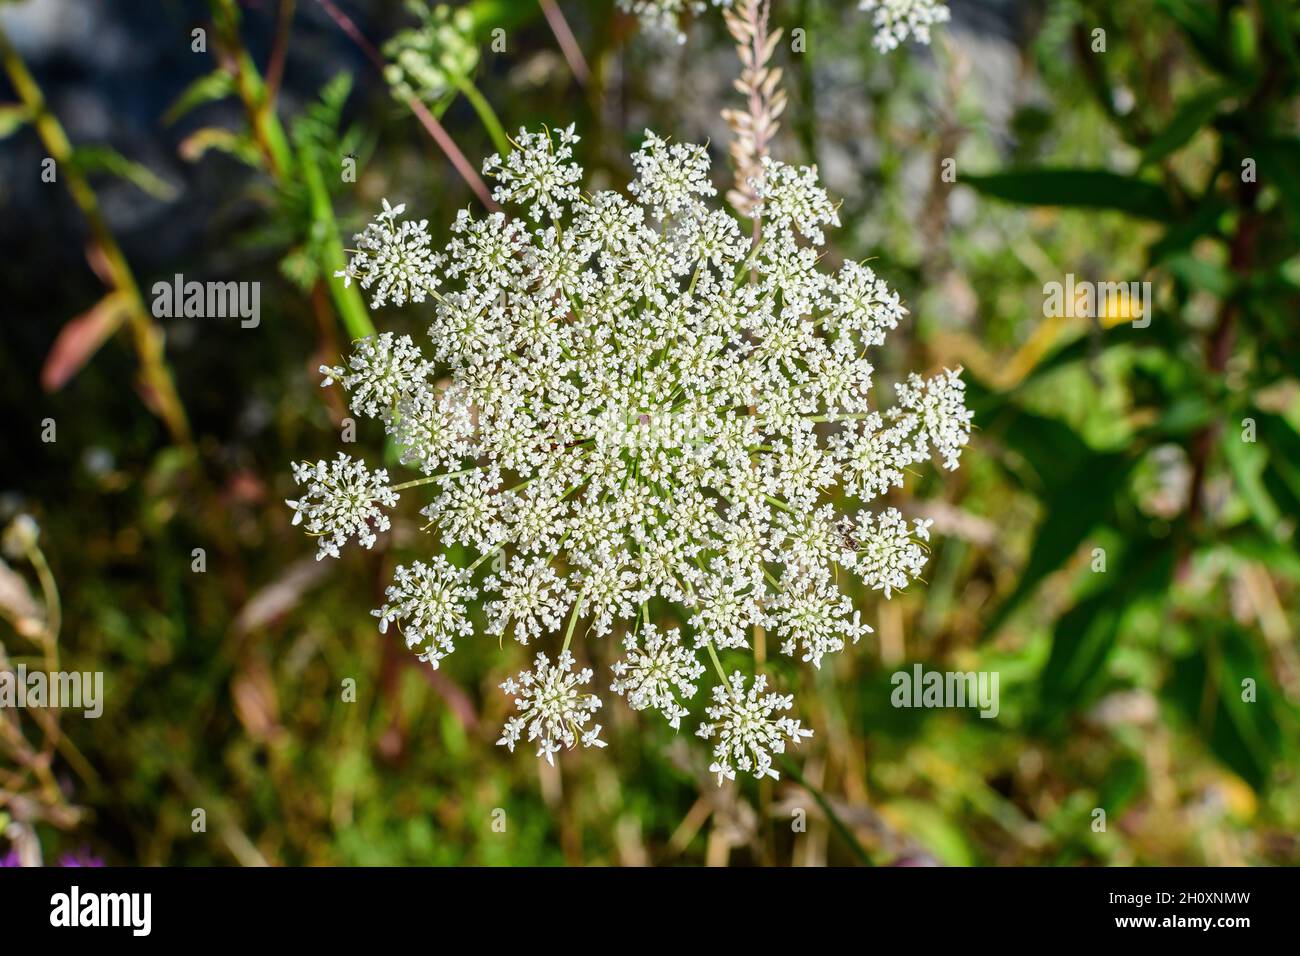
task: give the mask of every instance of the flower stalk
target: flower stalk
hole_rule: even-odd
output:
[[[102,264],[103,274],[116,295],[118,323],[124,321],[129,331],[140,366],[141,391],[150,410],[162,420],[173,442],[192,458],[195,452],[189,422],[165,356],[164,334],[146,306],[133,272],[104,217],[95,192],[73,159],[73,147],[59,121],[49,109],[40,87],[4,31],[0,28],[0,60],[35,129],[90,229],[92,243]]]

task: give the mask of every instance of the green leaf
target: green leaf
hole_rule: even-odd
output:
[[[1125,807],[1141,798],[1145,790],[1147,778],[1145,762],[1130,756],[1120,756],[1108,770],[1100,791],[1100,803],[1113,815],[1122,811]]]
[[[507,28],[524,24],[536,18],[540,11],[539,5],[535,3],[521,3],[517,0],[475,0],[466,7],[472,16],[476,35],[482,38],[490,35],[490,31],[499,27]]]
[[[1300,67],[1300,53],[1298,53],[1292,26],[1287,22],[1291,0],[1258,0],[1265,25],[1265,36],[1268,41],[1274,43],[1294,67]]]
[[[247,134],[234,132],[220,127],[205,127],[192,133],[183,140],[179,147],[180,156],[190,162],[195,162],[202,158],[210,149],[229,155],[253,168],[263,168],[263,158],[254,141]]]
[[[1181,104],[1167,126],[1149,142],[1143,150],[1142,165],[1149,166],[1159,162],[1184,146],[1217,114],[1220,105],[1232,92],[1232,87],[1225,85],[1220,85],[1196,94]]]
[[[1300,582],[1300,557],[1289,543],[1279,543],[1274,537],[1261,535],[1254,522],[1241,522],[1231,530],[1218,534],[1218,541],[1229,549],[1231,553],[1245,560],[1264,564],[1271,573],[1284,576]]]
[[[291,135],[295,145],[300,147],[309,143],[317,152],[330,153],[337,151],[343,110],[352,88],[352,78],[347,72],[340,72],[330,79],[321,89],[318,100],[310,104],[292,124]]]
[[[1173,206],[1164,190],[1152,182],[1099,169],[1028,168],[985,175],[966,175],[960,180],[985,195],[1021,204],[1111,210],[1154,220],[1169,220],[1173,215]]]
[[[1300,520],[1300,497],[1295,492],[1292,482],[1294,476],[1287,474],[1282,463],[1271,457],[1259,477],[1264,492],[1276,505],[1279,510],[1295,519]],[[1270,536],[1286,538],[1288,526],[1284,518]],[[1292,535],[1294,532],[1294,521],[1290,525]]]
[[[1136,458],[1128,453],[1099,452],[1090,447],[1064,422],[1024,411],[1008,399],[1000,400],[977,382],[968,381],[968,399],[986,439],[1002,443],[1029,472],[1012,472],[1021,484],[1041,499],[1045,513],[1015,589],[991,615],[983,633],[989,639],[1048,575],[1062,566],[1097,526],[1114,515],[1116,497],[1127,479]]]
[[[1208,292],[1214,296],[1222,299],[1230,297],[1236,288],[1237,280],[1226,268],[1199,258],[1189,252],[1182,252],[1167,257],[1164,262],[1165,267],[1177,278],[1194,288]]]
[[[1110,565],[1104,575],[1103,586],[1079,602],[1059,619],[1054,630],[1051,653],[1039,680],[1039,720],[1048,724],[1088,703],[1092,693],[1104,682],[1106,662],[1117,644],[1129,613],[1143,601],[1151,599],[1162,600],[1172,579],[1174,563],[1173,552],[1165,542],[1148,538],[1134,543],[1122,554],[1112,554]]]
[[[1239,72],[1247,74],[1256,73],[1258,66],[1258,40],[1256,36],[1254,18],[1251,12],[1240,5],[1229,10],[1228,14],[1227,43],[1232,62]]]
[[[1114,513],[1115,497],[1124,483],[1132,466],[1132,460],[1123,455],[1098,455],[1086,463],[1068,483],[1053,486],[1050,496],[1044,500],[1046,515],[1038,527],[1032,549],[1014,590],[990,618],[985,634],[990,637],[1046,577],[1063,566],[1092,532]]]
[[[163,123],[169,126],[194,109],[203,104],[223,99],[235,93],[234,79],[230,73],[222,68],[199,77],[187,86],[163,115]]]
[[[1013,401],[1010,395],[993,392],[972,376],[967,376],[967,402],[986,437],[999,442],[1014,452],[1032,471],[1031,475],[1016,474],[1027,488],[1040,497],[1048,492],[1052,487],[1066,482],[1077,473],[1083,461],[1096,453],[1068,424],[1057,419],[1026,411]]]
[[[30,122],[30,116],[25,106],[18,104],[0,104],[0,139],[4,139]]]
[[[1290,720],[1285,703],[1269,679],[1269,666],[1255,652],[1247,637],[1231,624],[1214,623],[1197,652],[1177,661],[1166,694],[1196,729],[1196,737],[1206,742],[1211,752],[1258,791],[1263,789],[1283,749],[1282,723]],[[1243,680],[1254,680],[1256,700],[1243,701]]]
[[[1256,436],[1258,444],[1267,450],[1268,461],[1261,478],[1271,497],[1288,513],[1300,519],[1300,438],[1288,420],[1278,415],[1251,408],[1248,413],[1256,422]],[[1229,442],[1235,436],[1229,435]]]
[[[1081,601],[1057,621],[1053,634],[1051,654],[1039,682],[1039,708],[1043,714],[1052,718],[1074,710],[1092,688],[1104,675],[1104,665],[1118,638],[1120,618],[1123,610],[1113,587]]]
[[[1292,221],[1294,229],[1300,229],[1300,140],[1292,138],[1274,138],[1257,141],[1254,145],[1258,164],[1257,173],[1261,182],[1268,182],[1276,187]]]
[[[944,866],[973,866],[978,862],[961,827],[931,803],[919,800],[903,799],[889,802],[887,809],[891,816],[902,820],[904,831],[933,854]]]
[[[1222,73],[1227,74],[1232,72],[1233,64],[1228,54],[1222,27],[1214,5],[1203,0],[1159,0],[1159,6],[1183,31],[1195,49],[1210,66]]]
[[[175,198],[177,192],[176,188],[158,176],[145,166],[124,156],[111,147],[103,146],[80,146],[73,149],[72,162],[82,174],[106,173],[128,181],[144,192],[163,201],[169,201]]]
[[[1262,482],[1261,475],[1267,453],[1256,444],[1242,441],[1239,435],[1230,433],[1224,436],[1223,445],[1224,453],[1238,491],[1245,501],[1256,523],[1265,534],[1276,537],[1283,516]]]
[[[1148,253],[1150,261],[1154,264],[1160,263],[1170,256],[1186,250],[1198,239],[1214,231],[1228,206],[1214,199],[1205,199],[1186,219],[1171,225],[1163,236],[1151,246]]]

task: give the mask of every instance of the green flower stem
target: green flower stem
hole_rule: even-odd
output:
[[[507,155],[511,149],[508,137],[498,117],[490,105],[477,88],[467,77],[455,76],[453,82],[457,89],[463,94],[475,111],[492,140],[495,149],[503,156]]]
[[[765,495],[765,500],[772,505],[792,514],[799,514],[796,510],[786,503],[770,495]]]
[[[579,597],[575,602],[575,605],[568,624],[561,653],[569,649],[579,616],[583,606],[583,598]]]
[[[865,866],[874,866],[871,858],[853,833],[835,812],[832,806],[821,791],[807,782],[800,773],[794,762],[787,757],[781,759],[782,768],[786,774],[811,793],[825,814],[832,827],[845,843],[860,863]]]
[[[762,248],[762,242],[756,239],[749,255],[737,271],[734,281],[734,286],[737,288],[745,282],[749,277],[753,266]],[[757,229],[758,220],[756,216],[755,221]]]
[[[323,239],[323,263],[329,276],[324,280],[346,331],[353,339],[371,336],[376,332],[360,293],[357,289],[332,278],[332,274],[346,268],[347,258],[340,239],[330,197],[316,157],[305,149],[296,157],[274,108],[273,95],[269,92],[255,64],[244,47],[239,32],[239,10],[234,0],[212,0],[213,17],[223,46],[234,61],[236,86],[260,151],[273,178],[282,186],[300,174],[309,194],[313,228]]]
[[[866,413],[852,413],[837,415],[812,416],[805,420],[817,423],[826,423],[850,420],[860,420],[870,418],[874,413],[868,412]]]
[[[390,490],[399,491],[424,485],[447,478],[452,478],[474,473],[480,470],[480,466],[459,471],[429,476],[411,480],[398,484],[390,486]]]
[[[499,208],[478,173],[432,112],[414,95],[405,100],[408,107],[482,203],[492,212],[497,212]],[[367,56],[382,75],[386,64],[381,54],[364,36],[348,16],[329,0],[317,0],[326,13],[339,27]]]
[[[102,254],[112,287],[120,296],[122,309],[141,367],[141,377],[150,408],[164,423],[173,441],[192,457],[195,453],[190,426],[165,357],[164,334],[146,306],[131,268],[102,214],[96,194],[73,160],[73,147],[59,121],[49,109],[42,91],[4,31],[0,29],[0,59],[36,131],[64,179],[72,197],[89,226],[93,243]]]
[[[730,694],[730,687],[725,671],[712,641],[708,641],[705,645],[708,651],[713,664],[724,687]]]
[[[503,546],[499,546],[491,551],[485,552],[469,566],[468,571],[472,573],[485,561],[499,553],[503,550]]]
[[[354,339],[369,338],[377,333],[358,289],[333,276],[346,269],[347,259],[341,243],[329,193],[312,150],[302,149],[300,157],[300,167],[310,198],[313,223],[323,238],[323,257],[327,275],[324,279],[347,333]]]
[[[293,175],[293,158],[288,139],[274,109],[259,71],[240,40],[239,27],[240,13],[235,0],[212,0],[213,18],[223,45],[234,61],[236,89],[249,117],[255,137],[277,179]]]

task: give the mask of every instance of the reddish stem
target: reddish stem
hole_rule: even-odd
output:
[[[499,210],[499,206],[493,201],[487,186],[452,138],[424,104],[414,97],[407,100],[407,105],[475,194],[488,209],[494,212]],[[381,53],[364,35],[352,20],[330,0],[318,0],[321,6],[347,36],[366,54],[382,75],[384,71],[385,63]]]

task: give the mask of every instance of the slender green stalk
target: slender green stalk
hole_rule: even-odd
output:
[[[495,212],[500,209],[482,179],[434,114],[415,95],[407,99],[408,107],[474,193],[489,210]],[[317,0],[323,10],[367,56],[382,75],[385,67],[384,57],[366,38],[347,15],[329,0]],[[445,108],[445,98],[438,108]]]
[[[729,688],[727,676],[713,643],[710,641],[705,645],[709,653],[711,660],[720,679],[724,687]]]
[[[212,0],[212,10],[215,24],[223,46],[233,61],[235,69],[234,74],[237,92],[244,105],[259,147],[267,158],[274,176],[279,179],[292,175],[294,166],[292,153],[288,139],[274,109],[261,75],[242,42],[239,33],[240,13],[234,0]]]
[[[273,177],[283,186],[296,174],[300,175],[309,191],[314,230],[322,237],[324,265],[331,277],[324,280],[345,329],[352,338],[363,338],[376,333],[359,290],[334,279],[331,275],[346,268],[347,258],[340,240],[330,197],[316,157],[304,148],[296,157],[275,111],[273,94],[264,83],[256,65],[243,46],[239,31],[239,10],[233,0],[212,0],[213,15],[223,45],[234,62],[236,86],[259,148]]]
[[[835,812],[832,806],[821,791],[807,782],[799,772],[794,762],[787,758],[782,758],[781,762],[784,772],[811,793],[825,814],[832,827],[862,865],[870,867],[875,865],[866,851],[853,833]]]
[[[193,456],[194,450],[190,426],[165,357],[164,334],[146,307],[130,265],[103,217],[96,194],[73,160],[73,148],[61,124],[49,109],[40,88],[4,31],[0,28],[0,58],[9,77],[38,134],[63,178],[74,201],[89,225],[93,243],[102,255],[112,288],[120,295],[125,319],[141,366],[141,376],[152,410],[163,421],[174,443]]]
[[[398,491],[428,484],[440,480],[457,477],[473,473],[481,470],[479,465],[471,468],[429,476],[411,480],[391,486],[391,490]]]
[[[472,106],[489,135],[496,150],[504,156],[511,151],[509,139],[496,113],[474,84],[466,77],[454,77],[454,82],[457,88]]]
[[[568,624],[562,649],[562,653],[569,649],[579,616],[583,606],[583,601],[580,596],[575,602],[575,605]]]
[[[313,221],[319,233],[324,239],[323,257],[328,276],[325,281],[347,332],[353,339],[370,337],[376,334],[376,330],[358,290],[333,277],[346,268],[347,260],[342,244],[338,237],[338,230],[329,194],[315,157],[314,151],[304,148],[300,153],[300,167],[310,195]]]

